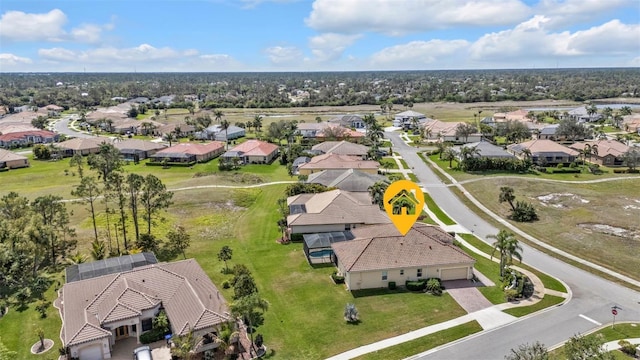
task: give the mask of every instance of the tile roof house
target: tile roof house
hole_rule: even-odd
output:
[[[351,169],[347,169],[345,170],[325,170],[311,174],[305,182],[310,183],[321,184],[331,188],[337,188],[341,190],[353,192],[368,192],[369,187],[379,181],[384,181],[386,177],[376,174],[370,174],[359,170]]]
[[[7,150],[0,149],[0,172],[4,169],[12,169],[17,168],[28,167],[29,163],[27,157],[23,156]]]
[[[318,233],[349,230],[360,226],[374,224],[386,224],[390,223],[388,216],[380,209],[378,205],[372,204],[368,193],[355,193],[338,189],[316,194],[301,194],[293,196],[287,198],[287,204],[291,214],[286,218],[290,234]]]
[[[345,284],[349,290],[356,290],[372,288],[387,288],[389,282],[393,281],[402,286],[407,281],[412,281],[431,278],[438,278],[445,280],[472,279],[475,260],[453,244],[453,237],[439,227],[416,222],[405,236],[401,235],[394,225],[380,225],[361,227],[351,231],[356,239],[331,244],[339,274],[345,277]]]
[[[325,170],[355,169],[372,174],[377,174],[380,164],[376,161],[364,160],[360,157],[354,156],[331,154],[326,154],[313,157],[310,162],[302,165],[298,168],[299,175],[308,175]]]
[[[59,309],[63,324],[60,336],[64,347],[68,347],[72,357],[83,359],[108,359],[119,341],[132,337],[139,343],[140,334],[151,329],[153,319],[163,307],[165,311],[174,336],[183,335],[191,331],[197,339],[220,330],[220,326],[231,319],[224,298],[196,261],[191,259],[181,261],[148,265],[135,268],[131,270],[64,284],[54,305]]]
[[[523,152],[524,149],[528,149],[531,154],[531,159],[534,164],[543,166],[548,165],[556,165],[561,163],[567,165],[575,161],[579,153],[575,150],[562,145],[550,140],[546,140],[538,139],[516,144],[512,144],[508,146],[508,150],[520,158],[524,158],[526,156]]]
[[[578,122],[594,122],[602,119],[602,115],[597,113],[593,114],[589,114],[586,107],[582,106],[568,111],[569,117],[574,119]]]
[[[331,123],[339,125],[346,128],[363,129],[365,128],[365,125],[363,119],[360,115],[341,115],[343,116],[338,116],[328,120]]]
[[[591,156],[587,155],[586,160],[598,164],[608,166],[622,166],[624,163],[624,155],[630,148],[630,147],[616,140],[596,140],[598,141],[578,142],[570,145],[569,147],[575,150],[582,152],[588,146],[591,150]]]
[[[356,144],[348,141],[326,141],[322,143],[314,145],[312,148],[312,151],[316,151],[323,154],[331,154],[346,155],[364,157],[368,154],[369,147],[360,144]]]
[[[623,127],[626,131],[633,132],[640,134],[640,114],[634,114],[630,115],[627,115],[623,117]]]
[[[179,137],[186,137],[195,133],[195,127],[191,125],[183,123],[179,123],[177,124],[169,124],[161,126],[157,128],[156,133],[162,135],[170,133],[175,133],[178,129]]]
[[[496,158],[517,158],[513,154],[506,151],[503,147],[495,145],[489,142],[485,141],[480,142],[472,143],[454,147],[453,149],[459,156],[460,152],[460,149],[464,147],[477,149],[478,153],[475,157]]]
[[[62,149],[64,153],[64,156],[69,157],[75,155],[75,154],[86,155],[98,153],[101,145],[104,143],[109,143],[111,139],[104,137],[92,137],[90,138],[76,138],[68,140],[62,142],[57,144],[58,148]]]
[[[166,145],[159,143],[137,139],[125,139],[121,141],[114,140],[113,145],[118,149],[125,160],[136,161],[142,160],[147,158],[154,154],[158,151],[166,148]]]
[[[258,140],[251,139],[234,147],[221,156],[226,161],[230,161],[234,158],[238,158],[242,164],[269,164],[279,155],[279,147],[278,145]]]
[[[179,143],[167,148],[158,151],[149,157],[152,162],[161,162],[165,159],[171,163],[206,162],[217,157],[224,152],[225,144],[222,142],[214,141],[208,144],[196,143]]]
[[[317,141],[340,140],[350,139],[356,141],[362,140],[365,136],[364,132],[355,131],[337,124],[328,122],[322,122],[320,123],[299,123],[297,126],[297,133],[303,137],[308,139],[311,138],[319,140]]]
[[[394,116],[393,125],[395,127],[401,127],[405,129],[412,129],[414,126],[413,121],[414,117],[418,122],[420,128],[422,126],[430,120],[423,114],[412,110],[401,112]]]
[[[432,120],[425,123],[424,127],[425,137],[428,141],[437,141],[457,143],[461,143],[465,142],[465,139],[456,135],[456,130],[457,126],[465,122],[445,122],[438,120]],[[472,143],[481,141],[482,135],[478,133],[469,135],[466,140],[466,143]]]
[[[228,127],[225,131],[221,126],[216,124],[208,127],[200,132],[195,132],[195,139],[213,139],[219,141],[231,140],[240,138],[245,136],[246,130],[240,127],[232,125]]]
[[[57,142],[59,138],[59,134],[46,130],[34,129],[36,130],[30,130],[6,133],[0,133],[0,148],[13,148],[23,146],[28,146],[32,144],[44,144]]]

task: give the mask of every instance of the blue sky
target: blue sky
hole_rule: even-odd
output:
[[[95,0],[36,1],[26,0],[3,0],[0,4],[0,72],[86,71],[90,72],[129,71],[303,71],[410,70],[583,67],[640,67],[640,0],[257,0],[125,0],[117,1]]]

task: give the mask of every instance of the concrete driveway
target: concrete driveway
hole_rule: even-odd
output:
[[[117,341],[113,347],[111,360],[133,360],[133,350],[140,346],[145,346],[142,344],[137,344],[136,338],[132,337],[127,339]],[[154,360],[171,360],[170,350],[165,341],[163,340],[149,344],[152,350],[152,355]]]

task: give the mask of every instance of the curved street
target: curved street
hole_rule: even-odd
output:
[[[523,343],[539,341],[549,347],[563,342],[575,334],[586,332],[612,321],[611,307],[615,305],[620,307],[616,321],[640,321],[640,293],[606,280],[547,255],[523,243],[524,262],[564,281],[569,286],[572,293],[572,299],[564,305],[553,308],[538,314],[527,316],[501,327],[478,333],[467,338],[426,352],[412,357],[416,359],[501,359],[512,349]],[[406,144],[397,133],[387,131],[384,135],[392,141],[394,150],[402,156],[419,180],[419,185],[428,191],[438,206],[460,225],[472,231],[483,239],[498,232],[497,228],[485,221],[466,207],[458,197],[432,171],[417,154],[417,149]]]

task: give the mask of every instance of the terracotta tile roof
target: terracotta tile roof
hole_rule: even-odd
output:
[[[139,139],[126,139],[121,141],[113,140],[113,146],[120,150],[130,149],[146,151],[155,150],[165,149],[167,147],[163,144]]]
[[[277,151],[278,151],[279,147],[277,145],[262,141],[258,140],[249,140],[236,146],[229,150],[231,152],[241,152],[245,156],[268,156]]]
[[[0,123],[0,133],[6,135],[12,133],[30,131],[38,131],[42,130],[33,126],[29,123],[17,122],[12,122],[6,121],[6,116]]]
[[[455,136],[456,131],[456,127],[460,124],[464,124],[464,122],[445,122],[438,120],[433,120],[425,123],[425,130],[431,130],[431,137],[434,138],[439,134],[443,136]]]
[[[0,162],[12,161],[19,160],[25,160],[28,158],[10,151],[4,149],[0,149]]]
[[[311,150],[317,150],[321,151],[326,154],[352,155],[355,156],[364,156],[368,154],[369,148],[366,146],[346,141],[327,141],[313,146]]]
[[[92,137],[90,138],[76,138],[68,140],[58,143],[58,147],[63,149],[76,150],[85,150],[99,148],[101,144],[110,142],[110,139],[105,137]]]
[[[183,153],[193,155],[205,155],[223,149],[225,145],[224,146],[224,142],[214,141],[208,144],[196,143],[182,143],[176,144],[168,148],[163,149],[157,152],[156,151],[156,155],[176,153]]]
[[[36,129],[38,130],[31,130],[15,132],[5,133],[0,134],[0,141],[8,141],[26,138],[28,136],[38,136],[47,139],[53,139],[57,134],[51,131]]]
[[[472,264],[476,261],[458,248],[452,245],[453,238],[438,227],[420,223],[416,223],[405,236],[400,235],[394,225],[377,225],[358,228],[351,230],[356,239],[344,242],[333,243],[332,248],[340,263],[345,267],[346,271],[366,271],[425,266],[437,266],[459,264]]]
[[[575,150],[583,150],[587,144],[591,146],[597,146],[597,157],[603,157],[608,155],[612,155],[615,157],[620,157],[624,155],[630,148],[630,147],[618,141],[614,140],[596,140],[598,141],[582,142],[578,142],[571,145],[569,147]]]
[[[308,175],[307,183],[316,183],[324,185],[328,187],[334,187],[342,190],[354,192],[368,192],[369,187],[379,181],[383,181],[387,178],[381,175],[367,173],[353,169],[349,169],[341,170],[325,170]]]
[[[325,125],[317,132],[316,137],[319,138],[325,138],[324,129],[329,128],[341,128],[342,134],[343,132],[343,137],[356,138],[361,138],[365,137],[365,133],[350,129],[339,125],[334,123],[321,123]]]
[[[577,156],[579,153],[575,150],[557,143],[553,141],[549,140],[541,139],[536,139],[521,143],[509,145],[508,149],[518,154],[521,153],[524,148],[528,148],[532,155],[540,154],[545,153],[564,154],[570,156]]]
[[[150,265],[136,268],[130,271],[83,280],[65,284],[56,303],[61,305],[61,315],[63,319],[63,328],[60,336],[66,346],[94,340],[112,334],[99,327],[116,321],[137,316],[144,310],[152,308],[162,302],[172,326],[173,333],[177,335],[184,334],[192,327],[196,330],[217,325],[229,319],[226,302],[215,286],[194,259]]]
[[[296,225],[314,225],[337,224],[385,224],[390,223],[388,216],[376,205],[372,204],[368,193],[356,193],[339,190],[334,190],[316,194],[301,194],[287,198],[287,206],[298,205],[299,208],[304,208],[304,212],[294,214],[287,216],[287,223],[289,226]]]
[[[313,157],[310,162],[307,163],[300,166],[299,169],[372,169],[378,169],[380,165],[377,161],[364,160],[360,157],[334,154],[324,154]]]

